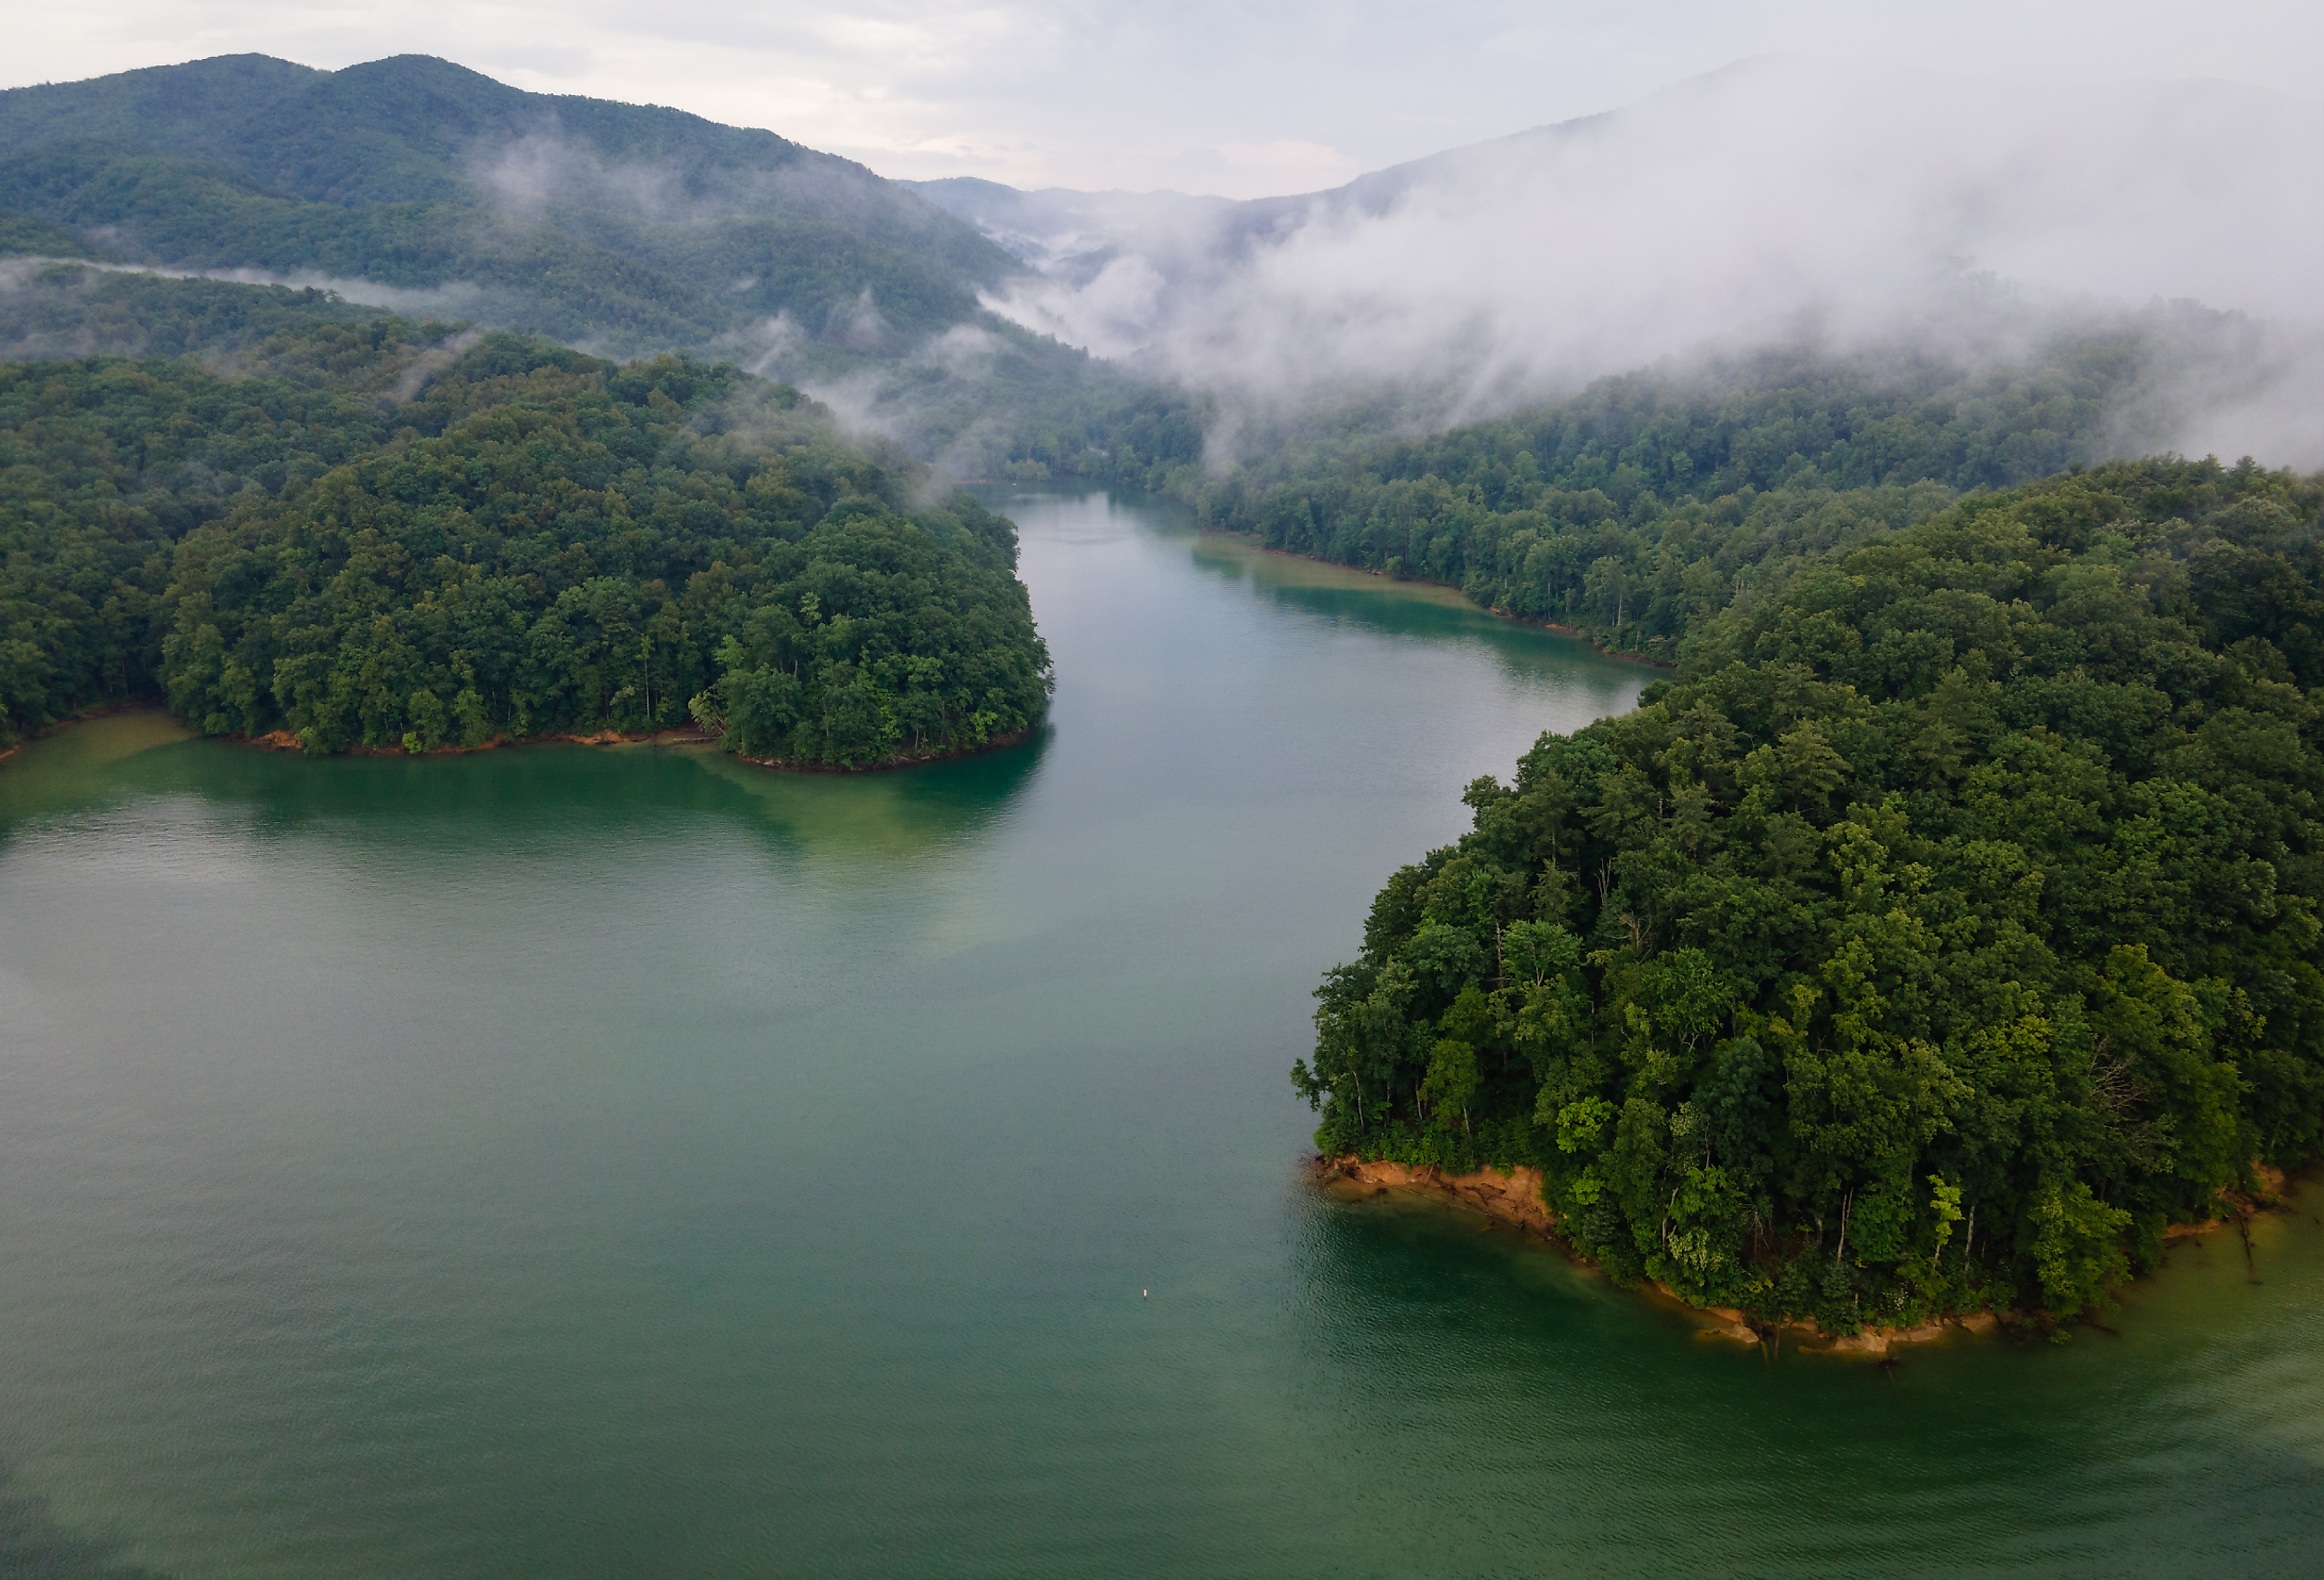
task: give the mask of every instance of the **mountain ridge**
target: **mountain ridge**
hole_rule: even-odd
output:
[[[486,317],[582,341],[699,343],[758,318],[787,315],[810,337],[853,337],[865,301],[899,331],[923,334],[977,316],[977,292],[1007,281],[1020,265],[968,226],[859,164],[759,129],[728,127],[681,110],[527,92],[437,57],[405,55],[327,71],[248,54],[0,92],[0,207],[72,231],[124,262],[374,277],[374,259],[387,257],[385,283],[405,289],[450,285],[467,274],[506,299],[484,303]],[[621,301],[523,285],[561,238],[624,258],[642,276]]]

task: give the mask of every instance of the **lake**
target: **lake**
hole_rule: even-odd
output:
[[[1648,673],[1426,589],[1260,552],[1148,501],[1000,489],[1060,680],[1048,726],[1025,746],[949,764],[869,776],[780,776],[696,750],[544,746],[444,759],[307,761],[196,740],[151,713],[91,722],[25,749],[0,781],[0,1575],[207,1576],[1288,1575],[2314,1572],[2324,1528],[2324,1231],[2306,1210],[2181,1249],[2115,1321],[2064,1344],[1960,1339],[1882,1367],[1700,1341],[1692,1322],[1438,1203],[1327,1199],[1298,1170],[1314,1120],[1288,1086],[1322,971],[1355,953],[1369,900],[1392,869],[1460,834],[1465,782],[1509,770],[1536,736],[1626,708]]]

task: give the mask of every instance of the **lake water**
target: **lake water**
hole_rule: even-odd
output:
[[[1266,1575],[2317,1572],[2324,1528],[2324,1231],[2304,1212],[2187,1250],[2102,1333],[2060,1345],[1965,1340],[1878,1367],[1699,1342],[1692,1324],[1462,1214],[1418,1201],[1335,1203],[1296,1172],[1313,1121],[1287,1087],[1322,969],[1353,954],[1368,900],[1391,868],[1461,831],[1460,788],[1534,740],[1627,706],[1645,675],[1451,596],[1256,551],[1102,495],[1002,494],[1060,680],[1049,729],[1027,747],[954,764],[867,777],[780,777],[687,750],[547,747],[434,761],[303,761],[192,740],[150,714],[68,730],[0,771],[0,1574],[209,1576]]]

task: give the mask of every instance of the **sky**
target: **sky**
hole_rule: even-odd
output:
[[[1360,1],[987,0],[678,1],[645,5],[598,0],[401,0],[393,5],[315,0],[81,0],[78,5],[14,7],[0,86],[61,81],[227,53],[258,51],[330,69],[405,51],[442,55],[523,88],[677,106],[727,124],[764,127],[902,179],[973,175],[1023,187],[1167,189],[1240,198],[1320,189],[1398,161],[1624,105],[1664,86],[1761,52],[1806,53],[1845,63],[1893,61],[2028,85],[2222,77],[2315,101],[2314,60],[2324,57],[2324,7],[2310,0],[2216,0],[2197,11],[2179,0],[1966,0],[1904,5],[1877,0],[1438,1],[1425,5]]]

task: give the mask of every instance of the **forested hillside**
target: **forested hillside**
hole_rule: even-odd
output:
[[[2028,357],[1974,372],[1926,356],[1848,357],[1793,352],[1604,380],[1572,399],[1421,440],[1385,442],[1305,436],[1275,463],[1177,485],[1222,529],[1256,533],[1268,547],[1461,588],[1480,603],[1522,617],[1583,628],[1610,649],[1674,661],[1686,631],[1738,597],[1777,587],[1796,567],[1835,547],[1918,520],[1972,489],[2014,486],[2109,454],[2124,401],[2135,392],[2150,337],[2132,328],[2061,340]]]
[[[94,251],[76,235],[52,225],[22,215],[0,210],[0,258],[26,256],[39,258],[81,258],[94,256]]]
[[[405,290],[465,286],[491,321],[639,350],[695,345],[755,318],[785,313],[808,335],[857,342],[888,332],[920,336],[976,316],[975,291],[1010,277],[1018,265],[970,226],[861,167],[760,131],[726,127],[669,109],[525,93],[447,61],[409,55],[327,72],[245,55],[0,93],[0,207],[89,238],[123,261],[355,278]]]
[[[2022,1303],[2070,1316],[2155,1256],[2167,1223],[2209,1218],[2255,1160],[2297,1164],[2324,1135],[2324,966],[2318,925],[2324,781],[2324,478],[2168,459],[2114,464],[1960,503],[1908,529],[1804,567],[1786,594],[1707,617],[1674,680],[1655,683],[1637,712],[1538,744],[1509,784],[1473,783],[1474,832],[1394,876],[1373,907],[1360,958],[1325,980],[1314,1055],[1294,1080],[1323,1111],[1320,1147],[1420,1161],[1538,1163],[1572,1236],[1620,1275],[1661,1278],[1694,1300],[1816,1318],[1832,1329]]]
[[[538,333],[590,350],[627,356],[682,350],[829,392],[855,417],[960,476],[995,472],[1044,434],[1110,435],[1147,407],[1185,408],[1190,399],[982,310],[980,296],[1021,273],[1021,265],[968,224],[863,168],[762,131],[724,126],[667,108],[523,92],[442,60],[404,56],[327,73],[262,56],[236,56],[0,93],[0,255],[75,257],[184,271],[263,271],[415,314]],[[0,276],[0,314],[25,326],[0,355],[157,354],[118,307],[92,318],[53,283],[32,310]]]
[[[287,345],[299,345],[301,332],[320,326],[373,326],[396,319],[383,310],[348,303],[321,290],[262,286],[198,279],[178,279],[69,263],[26,262],[0,275],[0,362],[106,356],[151,360],[194,356],[235,360],[266,342],[288,334]],[[389,333],[398,345],[415,333],[435,337],[449,331],[401,324]]]
[[[1023,732],[1046,706],[1049,665],[1015,568],[1014,530],[964,495],[927,507],[920,467],[840,442],[827,412],[731,367],[665,357],[622,367],[521,337],[458,335],[382,315],[346,325],[301,318],[297,292],[239,302],[244,318],[284,311],[294,327],[240,346],[230,369],[195,359],[16,362],[0,372],[0,738],[108,699],[154,694],[207,734],[291,734],[309,750],[472,745],[500,735],[645,730],[695,719],[720,727],[735,749],[802,763],[858,766],[972,748]]]

